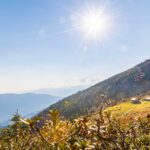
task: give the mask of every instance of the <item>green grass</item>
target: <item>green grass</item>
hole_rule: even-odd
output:
[[[144,117],[148,115],[146,114],[150,114],[150,102],[148,101],[141,101],[141,103],[139,104],[133,104],[132,102],[128,101],[129,102],[124,102],[114,106],[110,107],[107,108],[104,112],[108,111],[111,112],[112,115],[115,116],[122,117],[126,120],[128,120],[130,118],[132,121],[135,118],[140,117]]]

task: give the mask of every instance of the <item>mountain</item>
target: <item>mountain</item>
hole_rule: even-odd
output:
[[[126,98],[130,97],[146,92],[150,90],[150,60],[146,60],[146,61],[134,67],[103,81],[87,89],[72,95],[52,105],[38,114],[41,116],[46,116],[49,110],[54,109],[58,109],[64,117],[69,118],[74,118],[80,115],[83,115],[94,108],[96,108],[105,103],[102,103],[108,99],[114,99],[118,101],[122,99],[122,98]]]
[[[40,94],[26,93],[24,94],[0,94],[0,122],[4,122],[7,120],[9,120],[12,116],[17,110],[18,108],[19,113],[23,116],[25,116],[29,114],[31,114],[35,112],[40,111],[47,107],[50,103],[51,105],[61,99],[58,97],[45,94]],[[1,126],[1,123],[0,124]]]

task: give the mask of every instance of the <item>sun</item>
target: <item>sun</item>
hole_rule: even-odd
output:
[[[101,14],[98,10],[93,11],[95,10],[91,11],[88,12],[79,19],[81,19],[80,22],[82,30],[88,34],[88,36],[94,37],[98,37],[103,34],[103,31],[104,33],[107,27],[107,22],[105,16]]]
[[[66,9],[69,13],[71,25],[72,26],[63,32],[61,32],[61,34],[66,33],[77,33],[74,35],[79,35],[82,39],[82,43],[88,42],[89,43],[91,41],[102,42],[103,40],[104,39],[108,37],[108,39],[113,32],[114,32],[113,27],[114,29],[116,22],[113,20],[116,18],[113,13],[110,9],[107,9],[106,5],[98,5],[91,3],[87,3],[85,6],[77,9],[76,10]]]
[[[104,37],[107,33],[109,29],[110,31],[110,27],[111,23],[110,20],[107,15],[103,13],[100,9],[98,9],[94,8],[96,9],[91,9],[86,11],[83,13],[81,13],[79,18],[78,19],[79,26],[82,31],[83,31],[86,36],[86,38],[94,38],[98,39]]]
[[[94,34],[98,32],[103,28],[103,24],[101,19],[100,19],[98,15],[94,14],[91,14],[91,15],[83,20],[85,21],[84,24],[86,25],[84,25],[87,30],[90,30],[88,31]]]

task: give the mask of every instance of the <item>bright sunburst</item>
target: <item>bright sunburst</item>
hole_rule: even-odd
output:
[[[73,11],[73,10],[65,8],[66,11],[69,12],[70,17],[72,25],[72,27],[67,30],[61,33],[72,32],[77,31],[78,34],[82,33],[83,37],[83,41],[81,42],[92,40],[101,41],[104,37],[108,37],[109,36],[108,33],[109,33],[113,30],[112,27],[113,23],[112,21],[114,17],[112,17],[112,13],[111,12],[111,16],[106,9],[106,7],[99,5],[90,4],[87,3],[83,9],[82,7],[79,11],[78,9]],[[110,13],[110,10],[109,11]]]
[[[109,33],[112,29],[111,30],[112,24],[112,18],[102,9],[94,7],[90,8],[89,7],[86,9],[84,9],[84,11],[79,12],[74,15],[73,24],[73,30],[79,30],[82,34],[83,32],[84,40],[84,41],[93,39],[96,40],[100,40],[106,36],[108,36],[108,31]]]
[[[100,14],[100,10],[91,10],[85,13],[87,14],[83,14],[83,16],[81,16],[80,21],[80,25],[82,29],[86,33],[88,37],[92,37],[93,39],[93,37],[97,38],[106,32],[107,26],[107,19],[101,12]]]

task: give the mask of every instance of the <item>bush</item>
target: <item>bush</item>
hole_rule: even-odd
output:
[[[12,118],[13,124],[8,127],[1,130],[0,135],[0,149],[5,150],[39,150],[98,150],[142,150],[146,150],[150,149],[150,121],[149,117],[142,119],[138,118],[136,121],[129,124],[123,124],[118,117],[112,117],[110,112],[103,113],[101,109],[98,118],[84,117],[78,118],[72,121],[63,120],[57,110],[54,110],[49,113],[48,119],[41,128],[36,125],[40,118],[33,120],[24,120],[17,114]]]

